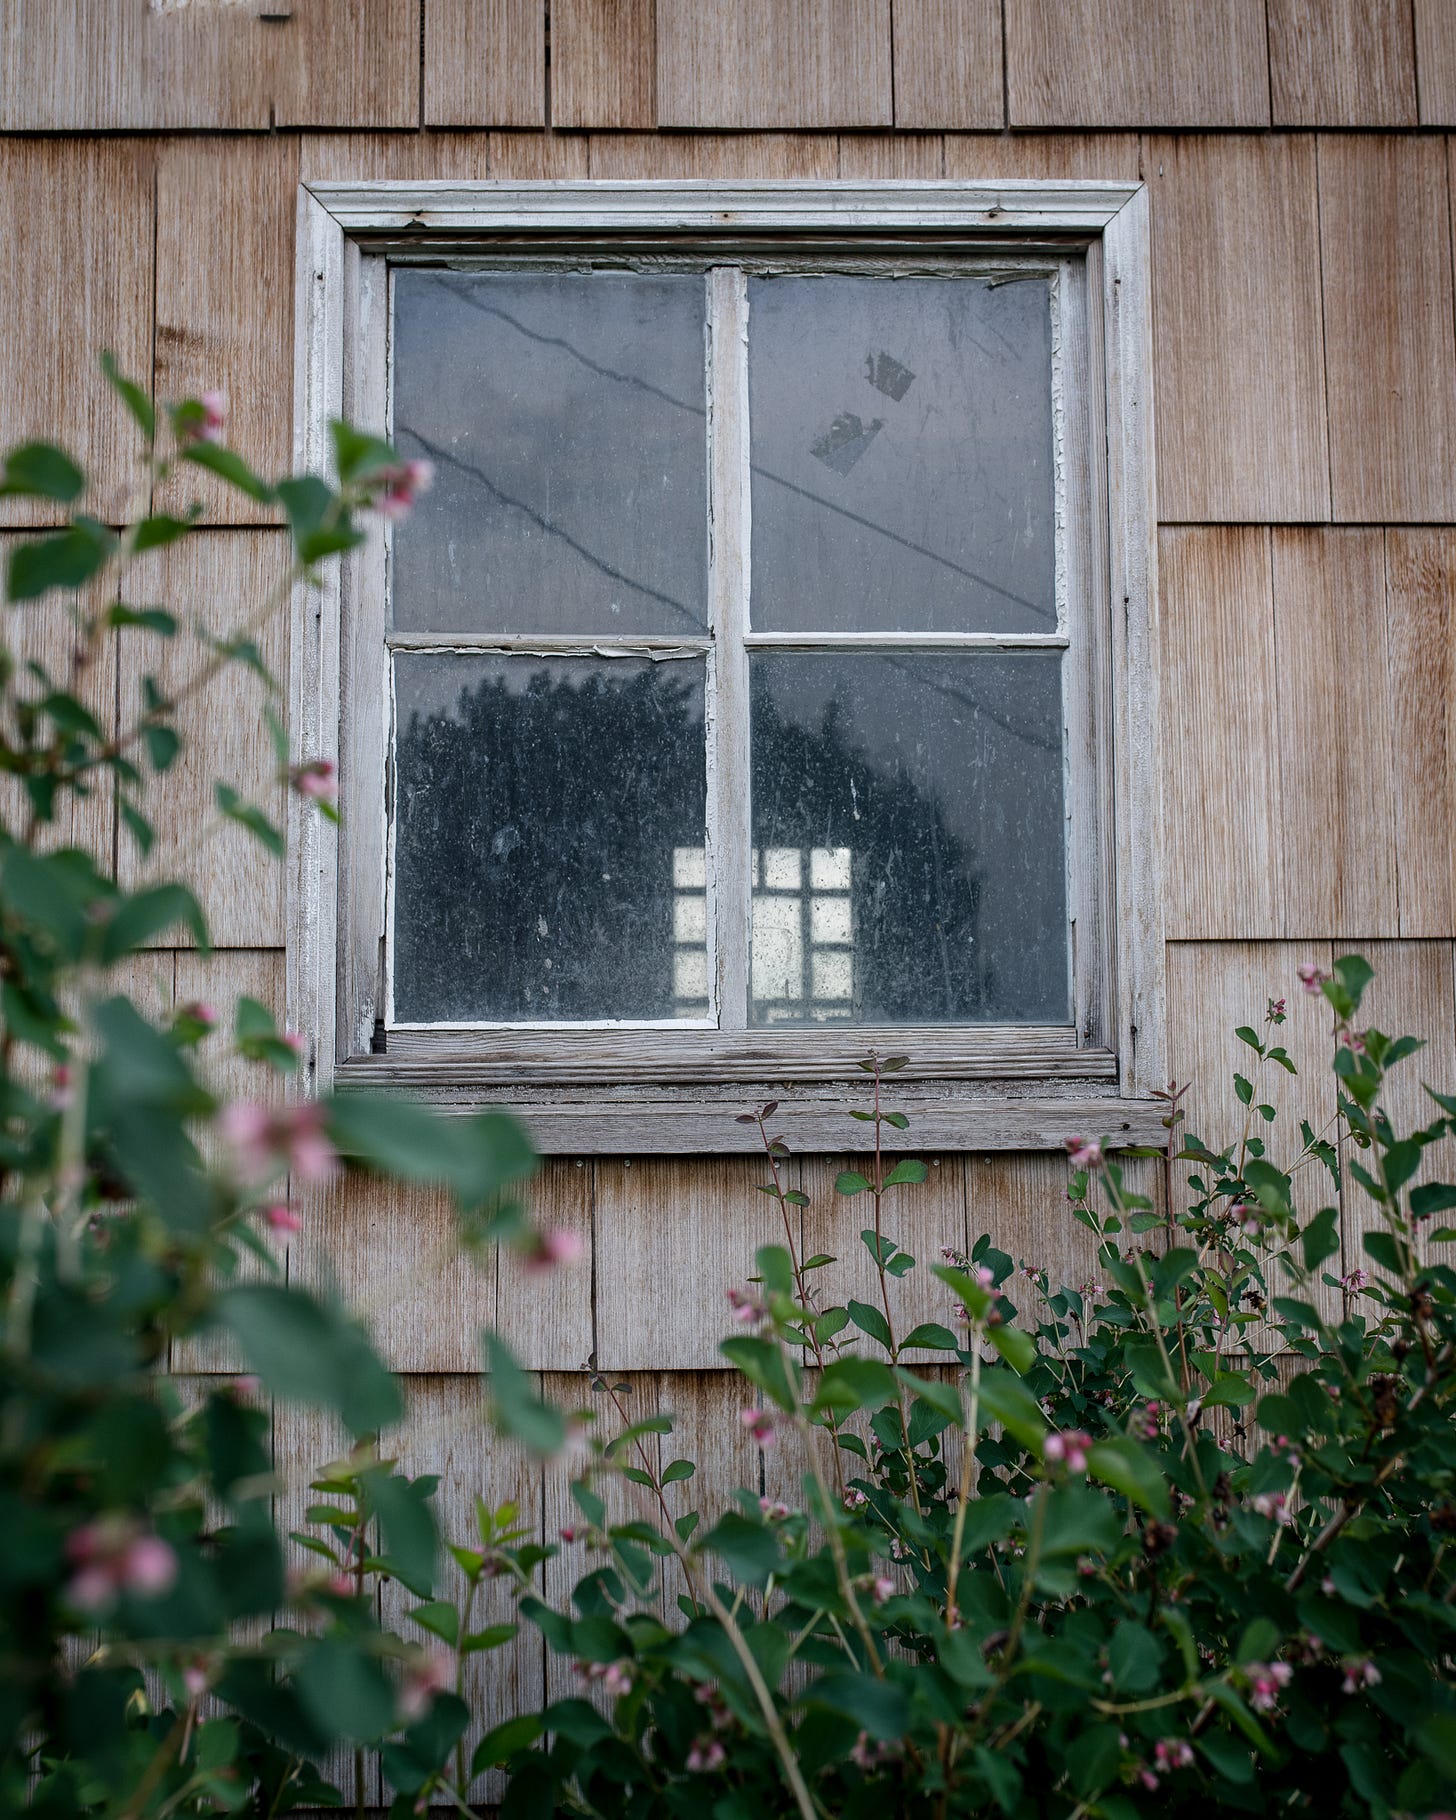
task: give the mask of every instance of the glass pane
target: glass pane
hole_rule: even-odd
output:
[[[706,624],[705,286],[702,277],[604,273],[476,273],[406,269],[395,272],[393,362],[395,440],[403,453],[435,462],[435,484],[395,533],[392,593],[395,626],[405,630],[618,634],[702,632]]]
[[[756,630],[1049,631],[1056,619],[1050,305],[1046,279],[778,277],[749,281],[749,376],[752,472],[752,620]]]
[[[395,1017],[405,1023],[652,1019],[707,1015],[704,680],[699,661],[582,660],[430,653],[395,656],[397,759],[393,948]]]
[[[1069,1022],[1069,943],[1066,898],[1060,657],[1053,652],[910,655],[757,653],[750,658],[752,730],[753,920],[751,1021],[756,1024],[840,1023]]]

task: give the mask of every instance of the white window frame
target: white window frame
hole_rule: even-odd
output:
[[[895,1092],[912,1125],[897,1142],[917,1148],[1041,1148],[1082,1132],[1129,1144],[1157,1140],[1164,1106],[1149,1095],[1163,1080],[1163,959],[1155,743],[1157,700],[1147,197],[1139,184],[1027,183],[313,183],[299,189],[295,463],[327,467],[329,418],[344,414],[368,429],[388,424],[388,259],[464,259],[493,250],[686,244],[713,264],[710,409],[730,431],[712,439],[713,607],[719,691],[726,683],[732,734],[710,761],[741,779],[718,800],[741,804],[740,826],[709,828],[744,876],[719,875],[717,977],[748,978],[746,710],[746,643],[802,645],[803,639],[747,634],[747,568],[738,541],[747,471],[743,278],[729,263],[744,253],[789,259],[832,248],[909,261],[969,251],[1078,260],[1086,281],[1058,285],[1065,344],[1085,368],[1067,376],[1066,469],[1079,479],[1069,500],[1064,634],[1085,681],[1068,692],[1067,786],[1074,843],[1069,871],[1074,1021],[1062,1028],[747,1028],[742,1006],[716,1028],[640,1024],[386,1028],[383,1016],[390,745],[386,639],[387,539],[379,526],[318,590],[299,590],[291,633],[291,714],[301,750],[339,763],[343,824],[339,839],[298,801],[290,825],[287,991],[290,1022],[311,1036],[310,1086],[395,1088],[461,1108],[507,1102],[522,1111],[543,1151],[704,1153],[756,1147],[758,1136],[730,1116],[755,1100],[793,1091],[798,1147],[852,1148],[861,1136],[843,1114],[865,1050],[910,1055]],[[896,648],[1026,644],[1023,637],[894,637]],[[515,646],[582,650],[591,641],[530,639]],[[477,648],[510,649],[513,640],[486,638]]]

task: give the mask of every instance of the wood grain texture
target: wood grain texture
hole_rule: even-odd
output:
[[[489,135],[488,152],[490,175],[494,178],[532,181],[585,178],[588,173],[588,138],[585,134],[552,132],[494,131]]]
[[[1001,8],[998,0],[894,0],[893,60],[895,125],[901,128],[993,128],[1003,125],[1005,110]]]
[[[171,139],[160,146],[157,176],[155,391],[158,399],[177,399],[217,388],[228,395],[227,443],[270,479],[289,471],[292,452],[292,287],[285,281],[293,265],[296,233],[299,140],[277,135],[256,139]],[[253,524],[278,516],[199,469],[187,469],[165,488],[158,503],[174,511],[200,499],[207,523]]]
[[[1314,145],[1310,137],[1152,137],[1146,150],[1152,201],[1159,518],[1164,521],[1227,522],[1318,521],[1329,517],[1324,348],[1321,326],[1319,220]]]
[[[1333,514],[1336,521],[1377,523],[1442,522],[1456,518],[1456,350],[1452,329],[1451,233],[1445,148],[1439,140],[1389,135],[1319,136],[1318,155]]]
[[[1276,667],[1269,531],[1263,528],[1182,527],[1164,527],[1159,535],[1160,623],[1165,741],[1164,793],[1167,930],[1170,939],[1266,937],[1282,933],[1284,834],[1278,737],[1278,672]]]
[[[1414,20],[1420,123],[1429,126],[1456,125],[1456,11],[1447,0],[1414,0]]]
[[[944,175],[944,136],[938,133],[909,133],[889,135],[880,133],[856,133],[840,135],[838,175],[845,178],[907,180],[936,180]]]
[[[923,1322],[951,1325],[948,1292],[931,1270],[945,1247],[963,1253],[967,1247],[965,1172],[962,1157],[953,1154],[926,1158],[928,1173],[925,1183],[889,1189],[883,1203],[881,1234],[917,1260],[917,1268],[901,1278],[887,1278],[891,1318],[898,1339]],[[803,1211],[804,1255],[830,1254],[837,1262],[814,1273],[811,1280],[821,1306],[843,1305],[852,1298],[883,1310],[879,1276],[862,1232],[874,1229],[873,1198],[866,1192],[848,1198],[835,1192],[835,1179],[841,1169],[868,1173],[865,1157],[807,1157],[803,1163],[803,1185],[811,1204]],[[910,1361],[943,1361],[946,1354],[914,1348],[904,1356]],[[893,1108],[893,1089],[886,1102]]]
[[[184,744],[178,760],[147,791],[147,811],[156,829],[155,845],[146,857],[126,832],[119,840],[118,877],[125,886],[179,876],[193,887],[205,911],[213,942],[220,947],[282,947],[284,940],[283,867],[252,834],[219,816],[213,786],[220,780],[263,808],[281,828],[287,803],[263,709],[270,698],[261,679],[242,663],[231,663],[182,703],[177,722]],[[184,628],[167,643],[131,633],[120,649],[119,695],[122,736],[134,724],[142,705],[143,678],[152,673],[163,690],[175,695],[207,671],[213,656],[188,629],[198,621],[216,638],[235,636],[255,622],[271,597],[275,609],[252,635],[276,678],[287,674],[287,604],[277,596],[289,570],[290,548],[287,533],[261,530],[197,532],[140,565],[124,597],[134,605],[167,605]]]
[[[0,242],[13,250],[0,269],[0,449],[33,438],[60,442],[78,458],[92,480],[85,508],[112,523],[120,519],[138,483],[138,442],[134,427],[98,369],[99,352],[110,347],[125,373],[146,385],[151,366],[153,257],[153,147],[146,141],[0,140]],[[50,502],[0,499],[0,525],[55,523],[64,514]]]
[[[1280,686],[1280,765],[1285,833],[1285,934],[1358,938],[1399,933],[1395,862],[1395,778],[1392,758],[1383,538],[1379,530],[1273,531],[1275,645]]]
[[[1176,1081],[1190,1088],[1183,1102],[1188,1121],[1181,1129],[1217,1149],[1238,1141],[1246,1128],[1268,1140],[1271,1160],[1288,1168],[1300,1150],[1299,1122],[1306,1119],[1318,1135],[1329,1126],[1336,1112],[1331,1013],[1324,998],[1302,990],[1296,968],[1307,962],[1328,971],[1334,954],[1330,942],[1288,942],[1170,943],[1168,964],[1170,1057]],[[1238,1102],[1233,1085],[1235,1071],[1251,1077],[1258,1058],[1233,1032],[1243,1024],[1262,1034],[1269,1000],[1285,1000],[1287,1020],[1269,1035],[1286,1049],[1298,1071],[1294,1076],[1271,1064],[1258,1074],[1256,1098],[1275,1107],[1277,1118],[1268,1129]]]
[[[0,130],[54,131],[216,129],[266,129],[271,125],[412,127],[418,120],[419,0],[316,0],[294,7],[286,20],[266,20],[257,5],[174,8],[163,12],[131,0],[12,0],[0,15]]]
[[[839,173],[839,140],[835,135],[775,133],[735,134],[662,133],[658,134],[592,134],[589,141],[590,176],[594,179],[694,178],[732,180],[833,177]]]
[[[523,1197],[537,1225],[569,1231],[583,1242],[580,1260],[534,1277],[494,1249],[463,1251],[451,1196],[435,1186],[388,1183],[349,1174],[305,1197],[306,1227],[293,1246],[294,1269],[310,1283],[336,1282],[348,1301],[364,1310],[381,1353],[392,1369],[404,1372],[468,1373],[479,1368],[481,1329],[497,1326],[527,1368],[577,1369],[593,1349],[589,1171],[566,1158],[545,1165]]]
[[[618,129],[650,129],[657,123],[655,0],[555,0],[551,13],[551,116],[555,126]]]
[[[1226,0],[1219,6],[1192,6],[1181,0],[1006,0],[1005,15],[1009,124],[1013,126],[1084,127],[1113,126],[1214,127],[1264,126],[1270,120],[1265,17],[1261,0]]]
[[[603,1370],[722,1368],[716,1346],[732,1328],[727,1290],[747,1285],[758,1246],[784,1242],[783,1222],[777,1204],[755,1188],[769,1177],[765,1161],[746,1158],[616,1160],[602,1157],[596,1163],[595,1252],[596,1351]],[[802,1224],[791,1209],[795,1229]]]
[[[961,133],[945,134],[945,177],[970,181],[989,179],[1138,180],[1141,172],[1140,143],[1137,133]]]
[[[1277,126],[1399,127],[1416,123],[1416,71],[1412,13],[1409,0],[1268,0],[1268,27],[1273,124]]]
[[[1400,934],[1407,936],[1450,936],[1456,933],[1456,838],[1456,727],[1452,727],[1456,694],[1456,534],[1449,530],[1393,529],[1385,534],[1386,579],[1396,828],[1403,834],[1396,847]]]
[[[1047,1271],[1053,1286],[1081,1284],[1095,1277],[1096,1237],[1072,1218],[1065,1195],[1071,1172],[1065,1151],[1003,1155],[981,1154],[966,1157],[968,1237],[972,1248],[983,1234],[1018,1263]],[[1146,1165],[1131,1164],[1125,1173],[1130,1185],[1148,1193],[1151,1179]],[[1012,1297],[1023,1305],[1029,1300],[1019,1280],[1011,1288]]]
[[[657,91],[659,124],[687,128],[810,128],[892,125],[891,0],[739,0],[732,6],[701,5],[700,0],[657,0]]]
[[[536,127],[546,123],[545,11],[539,0],[431,0],[425,12],[423,121],[426,125]]]
[[[489,150],[490,136],[487,131],[424,130],[412,133],[313,133],[296,136],[299,175],[302,181],[402,181],[440,180],[481,181],[490,175]]]

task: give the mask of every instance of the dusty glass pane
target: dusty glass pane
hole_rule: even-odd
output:
[[[749,375],[752,473],[752,622],[759,630],[1048,631],[1056,624],[1050,310],[1047,280],[777,276],[749,281]]]
[[[395,656],[397,763],[393,948],[395,1018],[401,1022],[653,1019],[707,1015],[703,668],[699,661],[576,660],[430,653]]]
[[[700,632],[706,624],[705,286],[701,276],[618,273],[480,273],[403,269],[394,274],[393,366],[395,439],[403,453],[435,462],[435,485],[395,532],[392,595],[395,626],[401,629],[610,634]]]
[[[1005,1022],[1067,1023],[1069,998],[1060,658],[1055,652],[907,655],[755,653],[751,656],[753,887],[751,1019],[755,1024]]]

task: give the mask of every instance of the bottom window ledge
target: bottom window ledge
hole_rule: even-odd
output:
[[[707,1155],[762,1152],[758,1126],[737,1122],[738,1115],[773,1099],[780,1103],[771,1124],[797,1154],[874,1150],[875,1126],[849,1116],[851,1108],[867,1109],[872,1102],[871,1082],[847,1083],[833,1093],[773,1082],[692,1088],[516,1089],[455,1084],[427,1087],[416,1077],[406,1087],[370,1058],[360,1058],[337,1069],[336,1089],[399,1091],[448,1111],[470,1112],[492,1104],[521,1117],[541,1155]],[[1111,1149],[1166,1143],[1166,1101],[1091,1090],[1038,1093],[1025,1081],[1007,1083],[1002,1091],[955,1092],[953,1086],[889,1078],[882,1084],[883,1107],[907,1115],[908,1127],[882,1126],[882,1148],[890,1152],[1036,1150],[1060,1149],[1069,1137],[1095,1138]]]

